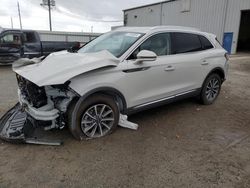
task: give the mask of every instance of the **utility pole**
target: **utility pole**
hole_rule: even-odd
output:
[[[19,3],[17,0],[18,12],[19,16],[20,28],[22,31],[22,26],[21,13]]]
[[[51,14],[51,10],[55,5],[55,0],[43,0],[43,3],[39,4],[44,7],[46,7],[44,6],[48,7],[49,15],[49,23],[50,31],[52,31],[52,27]]]
[[[13,30],[13,20],[11,16],[11,27]]]
[[[49,21],[50,27],[50,31],[52,31],[51,17],[51,5],[50,0],[48,0],[49,16]]]

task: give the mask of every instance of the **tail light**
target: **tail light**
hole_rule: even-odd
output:
[[[224,55],[227,61],[229,61],[229,54],[228,53],[224,53],[226,54]]]

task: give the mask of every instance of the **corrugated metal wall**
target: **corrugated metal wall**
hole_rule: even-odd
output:
[[[227,14],[225,28],[224,32],[233,32],[233,40],[232,49],[232,53],[235,53],[237,49],[237,45],[239,32],[241,15],[241,11],[246,10],[250,10],[250,0],[228,0]],[[249,24],[250,26],[250,23]]]
[[[182,6],[184,2],[183,0],[177,0],[175,1],[165,2],[151,6],[138,8],[139,9],[132,9],[124,12],[125,16],[127,13],[127,26],[145,26],[168,25],[178,25],[183,26],[196,27],[201,29],[205,31],[213,33],[217,35],[219,40],[222,41],[223,35],[222,33],[223,29],[225,13],[225,0],[191,0],[190,2],[191,4],[189,12],[182,12]]]
[[[163,16],[162,23],[164,25],[177,25],[195,27],[199,28],[204,31],[209,32],[216,34],[219,40],[222,41],[223,36],[222,35],[224,20],[225,11],[224,4],[225,0],[191,0],[191,7],[189,12],[182,12],[182,2],[181,0],[179,1],[175,1],[163,4],[162,18]]]
[[[125,18],[127,13],[127,24],[125,25],[132,26],[153,26],[160,25],[161,16],[160,11],[161,13],[161,4],[157,4],[159,5],[154,5],[138,9],[130,10],[129,12],[125,12],[125,16],[124,14]]]
[[[233,32],[234,34],[233,42],[232,47],[232,53],[235,53],[236,51],[239,29],[240,24],[241,10],[245,10],[250,9],[250,0],[176,0],[177,1],[164,2],[154,5],[141,7],[124,11],[124,18],[126,18],[127,26],[145,26],[168,25],[175,25],[195,27],[199,28],[204,31],[216,34],[220,42],[223,43],[223,37],[225,32]],[[190,11],[183,11],[183,3],[187,3],[185,2],[190,1],[191,5],[190,7]]]
[[[91,40],[101,35],[98,33],[87,33],[69,32],[56,32],[42,31],[38,31],[38,32],[40,36],[42,41],[73,41],[71,42],[77,41],[83,43],[89,42]]]

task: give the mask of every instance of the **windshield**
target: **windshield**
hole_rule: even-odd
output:
[[[128,48],[132,46],[142,35],[141,33],[125,32],[110,32],[103,35],[102,35],[86,45],[77,52],[82,53],[89,53],[98,52],[103,50],[107,50],[111,53],[118,58],[124,53],[128,50]]]

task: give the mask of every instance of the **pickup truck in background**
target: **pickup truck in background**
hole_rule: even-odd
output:
[[[0,64],[10,64],[20,58],[31,58],[45,56],[49,55],[50,53],[59,51],[64,50],[68,50],[70,49],[72,51],[76,50],[80,48],[80,42],[69,42],[47,41],[41,41],[38,32],[31,30],[4,30],[0,31]]]

